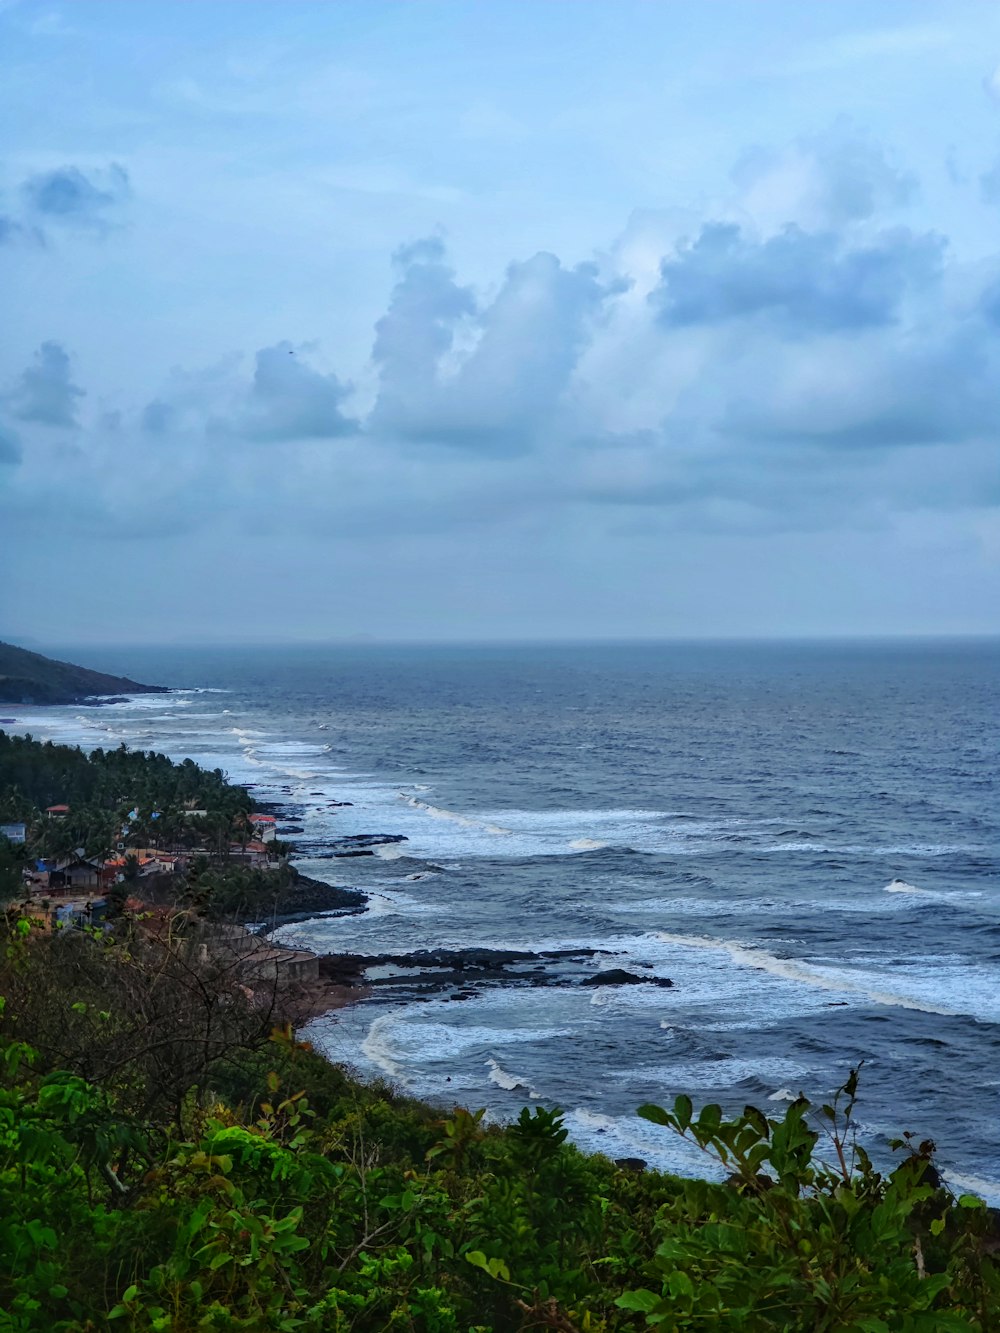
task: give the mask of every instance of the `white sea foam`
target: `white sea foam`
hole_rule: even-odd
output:
[[[570,1111],[565,1118],[572,1140],[585,1151],[599,1152],[610,1158],[639,1158],[655,1168],[683,1175],[721,1178],[722,1170],[714,1165],[695,1145],[665,1129],[660,1129],[636,1116],[610,1116],[583,1106]]]
[[[1000,1181],[969,1174],[956,1172],[949,1169],[942,1169],[942,1176],[952,1190],[959,1193],[970,1193],[981,1197],[990,1205],[994,1207],[1000,1205]]]
[[[603,1131],[615,1128],[617,1123],[616,1118],[610,1115],[590,1110],[586,1108],[577,1108],[572,1113],[573,1119],[581,1128]]]
[[[510,1091],[521,1090],[533,1094],[533,1089],[529,1083],[503,1069],[493,1057],[487,1057],[485,1063],[489,1069],[488,1079],[498,1087]]]
[[[405,1081],[405,1069],[396,1054],[389,1035],[396,1021],[394,1015],[384,1015],[375,1019],[371,1024],[367,1034],[361,1043],[360,1050],[366,1059],[394,1079]]]
[[[375,1018],[360,1045],[360,1051],[368,1061],[394,1078],[412,1085],[424,1074],[429,1063],[459,1061],[478,1051],[485,1063],[491,1048],[562,1038],[571,1035],[566,1028],[512,1028],[479,1026],[459,1027],[446,1022],[427,1021],[430,1015],[439,1011],[432,1000]]]
[[[767,1099],[770,1101],[785,1101],[792,1102],[796,1100],[798,1095],[787,1088],[782,1087],[770,1094]]]
[[[929,895],[927,890],[920,888],[900,879],[894,879],[884,888],[884,892],[889,893],[898,893],[922,895]]]
[[[510,829],[473,817],[432,805],[400,791],[399,797],[412,808],[419,809],[434,819],[447,820],[466,828],[482,830],[495,836],[507,836],[511,833]]]
[[[939,902],[951,902],[956,906],[963,906],[967,900],[981,899],[984,895],[981,890],[954,890],[946,891],[925,889],[911,884],[903,880],[895,879],[883,889],[884,893],[907,895],[933,899]]]
[[[824,968],[798,960],[780,957],[757,947],[738,942],[704,937],[675,935],[660,931],[660,939],[685,948],[712,950],[726,954],[737,965],[765,972],[789,982],[842,994],[861,995],[875,1003],[949,1016],[962,1011],[929,1002],[923,997],[887,991],[874,985],[874,977],[866,976],[858,969]]]

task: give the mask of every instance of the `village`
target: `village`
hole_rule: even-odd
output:
[[[179,839],[164,840],[166,845],[145,845],[132,836],[132,825],[139,813],[134,809],[125,819],[111,855],[87,855],[82,846],[57,855],[27,857],[22,872],[25,903],[42,904],[50,903],[59,920],[68,921],[82,916],[97,923],[105,913],[108,893],[118,886],[128,886],[129,896],[141,901],[144,889],[162,888],[162,880],[185,875],[196,856],[205,857],[211,862],[260,870],[277,869],[287,861],[284,849],[277,841],[275,816],[264,813],[249,812],[243,822],[246,838],[231,842],[220,852],[206,846],[178,845]],[[28,825],[24,820],[0,824],[0,836],[16,847],[28,844]],[[66,821],[72,813],[70,805],[57,802],[44,810],[46,821]],[[209,811],[190,804],[182,812],[194,831],[198,821],[209,819]],[[150,811],[150,822],[160,819],[160,811]]]
[[[46,931],[93,927],[115,930],[124,917],[147,938],[184,936],[189,957],[205,967],[228,968],[239,975],[248,995],[258,991],[263,1002],[276,984],[310,987],[318,978],[318,958],[313,952],[276,945],[265,933],[280,915],[282,895],[293,891],[298,879],[289,862],[292,847],[278,838],[276,815],[255,809],[247,789],[229,783],[221,772],[206,772],[189,763],[176,765],[164,756],[121,751],[91,753],[0,734],[0,848],[6,869],[2,895],[8,911]],[[42,792],[61,797],[45,804]]]

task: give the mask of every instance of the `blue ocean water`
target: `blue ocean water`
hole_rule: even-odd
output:
[[[215,766],[289,808],[306,873],[368,892],[366,912],[286,927],[285,934],[322,951],[406,952],[426,947],[604,948],[612,955],[595,965],[672,978],[674,986],[579,986],[579,969],[558,985],[480,986],[462,1003],[386,993],[313,1023],[309,1035],[333,1056],[439,1102],[484,1106],[503,1117],[532,1099],[564,1107],[573,1136],[585,1146],[685,1170],[701,1170],[701,1159],[633,1114],[640,1103],[686,1093],[736,1109],[751,1101],[773,1112],[798,1091],[823,1100],[863,1058],[860,1136],[879,1156],[902,1129],[935,1138],[955,1185],[1000,1198],[1000,801],[998,797],[1000,642],[454,647],[76,651],[86,664],[183,687],[184,692],[92,709],[20,709],[17,725],[45,737],[159,749]],[[362,861],[330,860],[331,838],[354,833],[400,833],[408,840]]]

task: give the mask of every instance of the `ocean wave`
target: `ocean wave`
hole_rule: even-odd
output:
[[[366,903],[363,911],[358,914],[359,921],[363,918],[366,922],[375,919],[394,917],[429,916],[440,915],[442,910],[439,906],[416,899],[402,892],[380,888],[376,890],[366,889]],[[316,937],[316,921],[302,923],[313,937],[313,943],[307,946],[315,949]]]
[[[420,810],[435,819],[447,820],[471,829],[479,829],[496,836],[510,836],[513,830],[486,821],[432,805],[404,792],[399,791],[399,798],[412,808]]]
[[[374,1020],[359,1048],[365,1058],[392,1078],[405,1083],[406,1070],[396,1055],[390,1039],[386,1034],[391,1031],[396,1020],[393,1015],[383,1015]]]
[[[660,938],[666,942],[686,948],[706,949],[726,953],[735,964],[764,972],[787,981],[833,992],[863,995],[873,1003],[947,1016],[955,1016],[962,1012],[953,1008],[932,1004],[921,998],[883,990],[858,979],[833,971],[826,971],[798,960],[780,957],[757,947],[738,942],[704,937],[676,935],[665,932],[658,932]]]
[[[886,885],[883,891],[890,894],[900,894],[932,899],[938,902],[951,902],[956,906],[964,906],[968,900],[980,899],[985,896],[983,890],[932,890],[919,887],[899,879],[894,879],[890,884]]]
[[[946,1183],[954,1190],[961,1193],[970,1193],[981,1197],[990,1205],[994,1207],[1000,1205],[1000,1181],[995,1180],[971,1174],[961,1173],[948,1169],[942,1169],[941,1173]]]
[[[486,1058],[485,1063],[489,1069],[488,1080],[497,1086],[508,1091],[522,1090],[528,1093],[531,1098],[537,1099],[540,1095],[532,1088],[531,1084],[503,1069],[494,1058],[491,1056]]]
[[[666,1130],[658,1129],[638,1116],[611,1116],[581,1105],[566,1113],[565,1120],[572,1142],[585,1151],[598,1152],[609,1158],[637,1158],[657,1169],[680,1175],[719,1179],[723,1177],[723,1169],[706,1157],[696,1145]]]
[[[933,896],[929,891],[913,885],[903,880],[894,879],[882,890],[887,893],[900,894],[898,893],[911,894],[925,896]]]
[[[358,1048],[366,1060],[390,1076],[411,1086],[420,1079],[428,1076],[428,1066],[459,1061],[476,1054],[485,1062],[495,1047],[558,1040],[572,1035],[568,1028],[526,1028],[474,1025],[461,1027],[446,1021],[432,1021],[440,1011],[436,1001],[426,1001],[375,1017]]]

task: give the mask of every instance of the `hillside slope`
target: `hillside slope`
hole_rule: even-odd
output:
[[[144,684],[48,658],[43,655],[0,642],[0,704],[67,704],[78,703],[89,697],[127,694],[168,692],[168,687]]]

